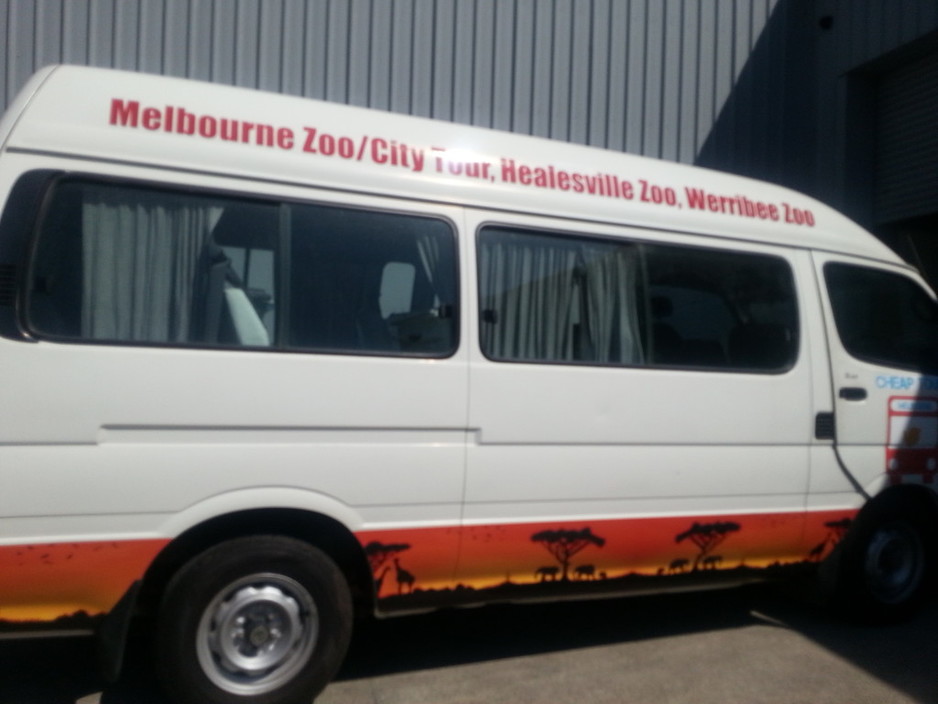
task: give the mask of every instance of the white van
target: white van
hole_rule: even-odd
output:
[[[936,562],[938,443],[938,305],[918,274],[873,237],[823,204],[782,188],[724,174],[585,147],[332,104],[182,80],[78,67],[52,67],[32,78],[0,125],[0,386],[7,400],[0,411],[0,625],[10,632],[99,629],[114,673],[131,616],[150,617],[163,679],[181,702],[306,702],[326,685],[344,656],[355,610],[381,615],[492,601],[584,597],[738,584],[818,568],[839,602],[871,617],[903,613],[923,595]]]

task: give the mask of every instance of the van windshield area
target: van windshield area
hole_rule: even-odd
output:
[[[130,344],[191,345],[233,348],[291,349],[360,354],[442,356],[452,353],[457,343],[457,281],[454,236],[448,224],[438,219],[334,207],[239,199],[139,186],[64,179],[54,187],[38,230],[30,274],[25,324],[37,336],[57,339]]]
[[[855,358],[877,364],[930,374],[938,374],[938,304],[925,290],[912,280],[899,274],[869,267],[832,262],[825,265],[824,273],[838,335],[845,349]]]
[[[483,229],[479,238],[480,296],[482,349],[489,358],[501,361],[626,365],[727,371],[782,372],[795,364],[798,346],[797,304],[790,265],[781,257],[725,250],[655,244],[491,227]]]

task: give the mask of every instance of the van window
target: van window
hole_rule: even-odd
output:
[[[244,204],[224,199],[125,186],[67,181],[60,183],[51,196],[40,229],[33,262],[28,313],[31,329],[43,335],[99,341],[177,344],[235,344],[270,345],[270,333],[218,239],[222,233],[239,232],[233,245],[241,249],[243,273],[249,249],[262,248],[272,252],[276,235],[277,209],[271,204]],[[254,301],[273,298],[273,281],[267,281],[268,289],[255,291]],[[234,211],[238,211],[238,223],[231,222]],[[268,325],[273,326],[274,315],[268,314]]]
[[[840,263],[828,263],[823,269],[839,338],[847,351],[856,358],[883,365],[930,373],[938,373],[938,305],[918,284],[905,276],[877,269]]]
[[[780,258],[766,255],[670,245],[642,245],[649,309],[648,358],[653,365],[757,371],[780,371],[788,368],[796,361],[798,325],[795,293],[790,266]]]
[[[483,352],[494,361],[556,362],[772,372],[790,368],[796,357],[798,327],[793,281],[789,265],[780,257],[683,246],[658,245],[487,227],[479,233],[481,340]]]
[[[452,231],[444,222],[434,219],[322,206],[302,205],[291,209],[290,241],[292,285],[288,345],[308,349],[388,353],[447,354],[456,344],[456,261]]]
[[[59,182],[47,202],[33,256],[26,318],[32,332],[50,338],[119,343],[294,349],[372,354],[445,356],[456,346],[456,266],[453,233],[448,225],[437,219],[333,207],[254,201],[139,186],[66,179]]]

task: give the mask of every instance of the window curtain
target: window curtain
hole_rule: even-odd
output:
[[[481,331],[483,350],[490,356],[500,359],[543,361],[569,361],[630,364],[642,362],[636,294],[639,264],[637,247],[615,243],[583,242],[573,239],[494,231],[484,232],[480,241]]]
[[[637,247],[629,246],[615,246],[603,245],[598,248],[587,244],[583,248],[585,276],[585,294],[586,324],[584,328],[589,338],[592,360],[597,362],[635,364],[643,362],[638,325],[638,315],[636,289],[637,276],[639,267]]]
[[[577,307],[575,284],[578,255],[576,248],[535,236],[494,234],[484,240],[480,255],[481,281],[483,300],[482,344],[487,353],[497,358],[527,360],[562,361],[573,359],[575,344],[573,322]]]
[[[82,211],[83,261],[82,335],[89,338],[172,343],[188,341],[200,255],[222,210],[164,193],[147,193],[137,190],[89,187],[85,189]]]

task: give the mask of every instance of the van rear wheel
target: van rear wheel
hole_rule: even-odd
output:
[[[259,536],[232,540],[215,546],[188,562],[172,579],[164,595],[157,626],[157,667],[162,681],[176,701],[198,704],[308,704],[329,682],[343,659],[351,635],[352,611],[348,585],[333,561],[318,549],[295,539],[275,536]]]

